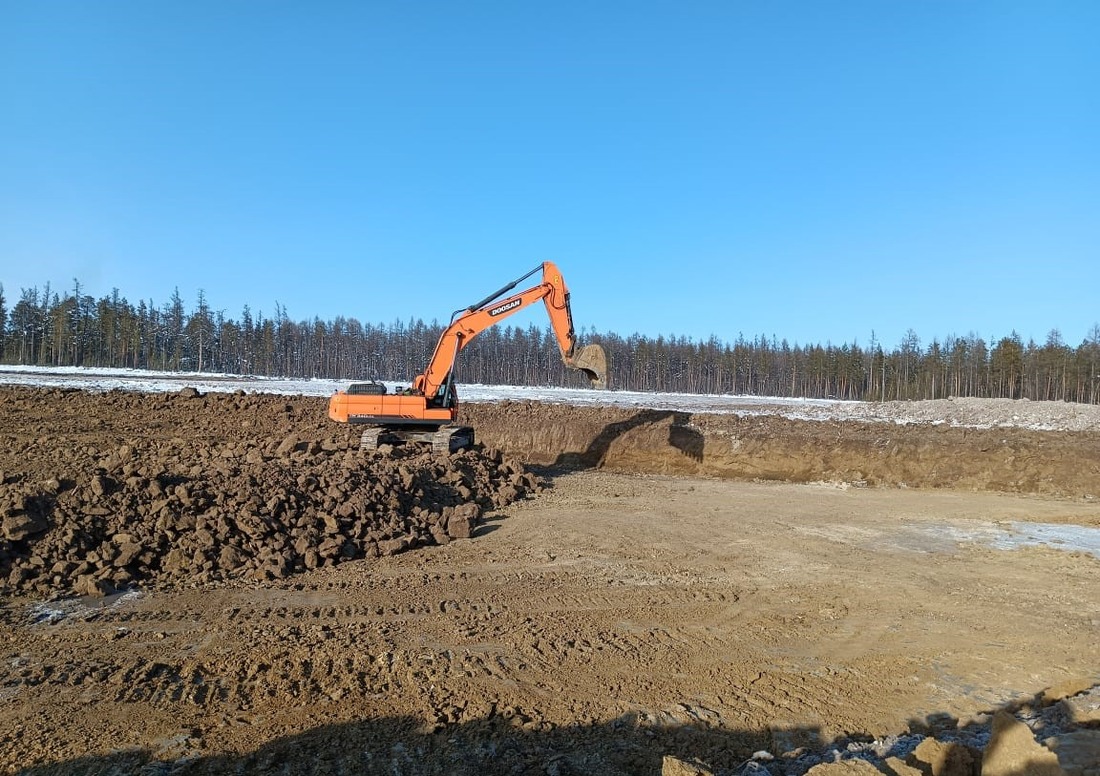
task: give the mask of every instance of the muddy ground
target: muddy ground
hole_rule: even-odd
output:
[[[326,420],[324,399],[257,395],[96,393],[0,387],[0,583],[0,767],[26,774],[143,773],[656,774],[667,756],[700,761],[713,773],[803,773],[818,762],[856,755],[898,774],[906,759],[922,773],[978,773],[989,748],[989,714],[1007,707],[1076,774],[1097,751],[1100,667],[1100,560],[1088,553],[1046,548],[1001,549],[971,537],[1015,521],[1100,527],[1100,434],[709,415],[516,403],[466,406],[464,415],[486,447],[446,456],[397,449],[361,454],[354,432]],[[955,771],[932,765],[934,745],[949,753]]]

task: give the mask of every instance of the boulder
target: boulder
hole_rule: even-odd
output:
[[[1056,736],[1045,741],[1044,744],[1054,752],[1061,768],[1070,776],[1100,776],[1100,730],[1092,729],[1082,729]]]
[[[463,539],[470,538],[477,520],[480,516],[481,512],[479,505],[473,502],[468,502],[455,507],[447,518],[446,527],[446,533],[453,539]]]
[[[951,742],[943,742],[931,737],[926,737],[907,758],[906,763],[929,776],[972,776],[977,758],[972,750],[962,744]]]
[[[981,770],[982,776],[1018,776],[1023,773],[1032,776],[1065,776],[1066,772],[1060,767],[1057,755],[1036,741],[1030,728],[1007,712],[998,711],[993,718],[990,742],[985,746]]]
[[[882,776],[882,772],[868,762],[860,759],[851,759],[833,763],[825,763],[814,766],[806,772],[806,776]]]
[[[100,597],[114,592],[114,587],[107,581],[89,574],[78,577],[73,587],[73,592],[78,595]]]
[[[713,776],[713,772],[698,762],[689,762],[670,755],[665,755],[662,762],[662,767],[661,776]]]
[[[888,776],[923,776],[922,772],[918,769],[907,764],[898,758],[891,756],[884,759],[884,767]]]
[[[23,512],[6,516],[0,524],[0,531],[5,539],[12,541],[19,541],[43,532],[49,527],[48,522],[43,517]]]

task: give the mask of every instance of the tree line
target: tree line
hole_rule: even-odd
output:
[[[891,400],[984,397],[1100,403],[1100,325],[1094,325],[1084,342],[1072,347],[1053,329],[1043,343],[1025,342],[1014,332],[990,342],[973,333],[923,342],[911,329],[898,345],[888,348],[871,336],[870,343],[798,345],[763,335],[726,341],[714,336],[705,341],[676,337],[579,331],[580,344],[601,343],[608,353],[610,387],[625,390],[861,400]],[[363,323],[354,318],[292,320],[285,306],[276,303],[270,316],[246,306],[236,320],[210,307],[201,289],[194,303],[186,306],[177,288],[160,306],[152,300],[129,301],[116,290],[98,299],[86,294],[77,280],[70,289],[24,288],[15,302],[9,302],[0,284],[0,364],[129,368],[305,378],[408,380],[423,371],[445,323],[415,319],[384,324]],[[459,382],[537,386],[581,386],[584,380],[563,366],[554,336],[548,327],[499,325],[483,332],[461,355],[455,376]]]

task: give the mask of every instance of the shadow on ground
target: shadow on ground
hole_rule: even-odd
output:
[[[654,429],[668,422],[667,440],[659,440],[696,462],[702,462],[705,438],[702,433],[691,426],[691,413],[666,410],[641,410],[624,420],[608,424],[590,443],[584,451],[561,453],[555,462],[556,466],[565,466],[598,468],[606,462],[610,450],[615,441],[633,430],[650,427]]]
[[[778,776],[802,774],[816,765],[850,759],[868,760],[884,774],[898,773],[885,760],[892,757],[912,765],[920,773],[939,773],[936,765],[922,761],[918,744],[934,737],[935,757],[976,775],[981,773],[982,748],[996,749],[1001,742],[990,742],[989,722],[961,725],[947,713],[911,720],[909,733],[878,742],[868,735],[854,734],[838,740],[825,740],[815,726],[781,731],[719,729],[703,724],[659,724],[633,713],[607,723],[568,725],[549,730],[509,708],[495,716],[459,724],[438,724],[429,731],[422,720],[406,716],[320,725],[305,732],[269,741],[254,751],[238,754],[199,755],[200,748],[210,748],[197,730],[172,737],[156,749],[137,747],[14,770],[18,776],[204,776],[216,774],[270,774],[428,776],[448,774],[486,776],[578,776],[582,774],[659,776],[665,755],[702,766],[717,776]],[[998,776],[1023,776],[1038,773],[1033,762],[1022,762],[1019,770],[998,771]],[[781,752],[786,745],[794,748],[771,759],[756,754],[762,751]],[[1020,703],[1004,705],[1005,712],[1019,711]]]
[[[269,742],[253,752],[240,755],[188,755],[188,747],[205,746],[201,739],[178,736],[166,743],[167,750],[134,749],[16,770],[20,776],[57,776],[133,774],[193,776],[211,774],[381,774],[407,776],[446,774],[569,776],[576,774],[660,774],[665,753],[689,761],[696,757],[723,772],[732,772],[755,752],[770,745],[768,733],[709,729],[701,726],[649,726],[631,714],[606,724],[565,726],[548,731],[524,730],[524,717],[518,713],[510,719],[500,716],[441,727],[436,733],[425,730],[423,721],[406,717],[387,718],[323,725],[305,732]],[[812,739],[817,731],[804,731]]]

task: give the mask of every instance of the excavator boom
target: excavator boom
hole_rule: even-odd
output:
[[[565,364],[585,373],[593,387],[606,387],[606,359],[599,359],[595,352],[603,350],[598,346],[588,346],[589,355],[582,360],[577,350],[568,291],[560,272],[552,262],[545,262],[530,272],[477,303],[454,314],[450,325],[443,331],[427,368],[414,382],[415,390],[430,399],[439,393],[452,373],[458,353],[483,331],[541,299],[544,303]],[[541,268],[543,273],[543,283],[505,298],[501,297]]]
[[[459,353],[481,332],[540,300],[544,303],[566,367],[581,370],[594,388],[606,388],[607,361],[602,347],[593,344],[578,349],[571,313],[569,292],[558,268],[551,262],[546,262],[473,305],[453,313],[451,322],[441,335],[425,371],[414,379],[409,389],[398,394],[388,394],[381,383],[354,384],[346,391],[337,391],[330,400],[329,417],[339,422],[370,424],[387,431],[398,432],[416,428],[438,430],[440,426],[453,422],[457,408],[457,393],[453,384],[454,368]],[[542,269],[542,283],[509,296],[503,296]],[[472,444],[472,430],[467,430],[469,439]]]

